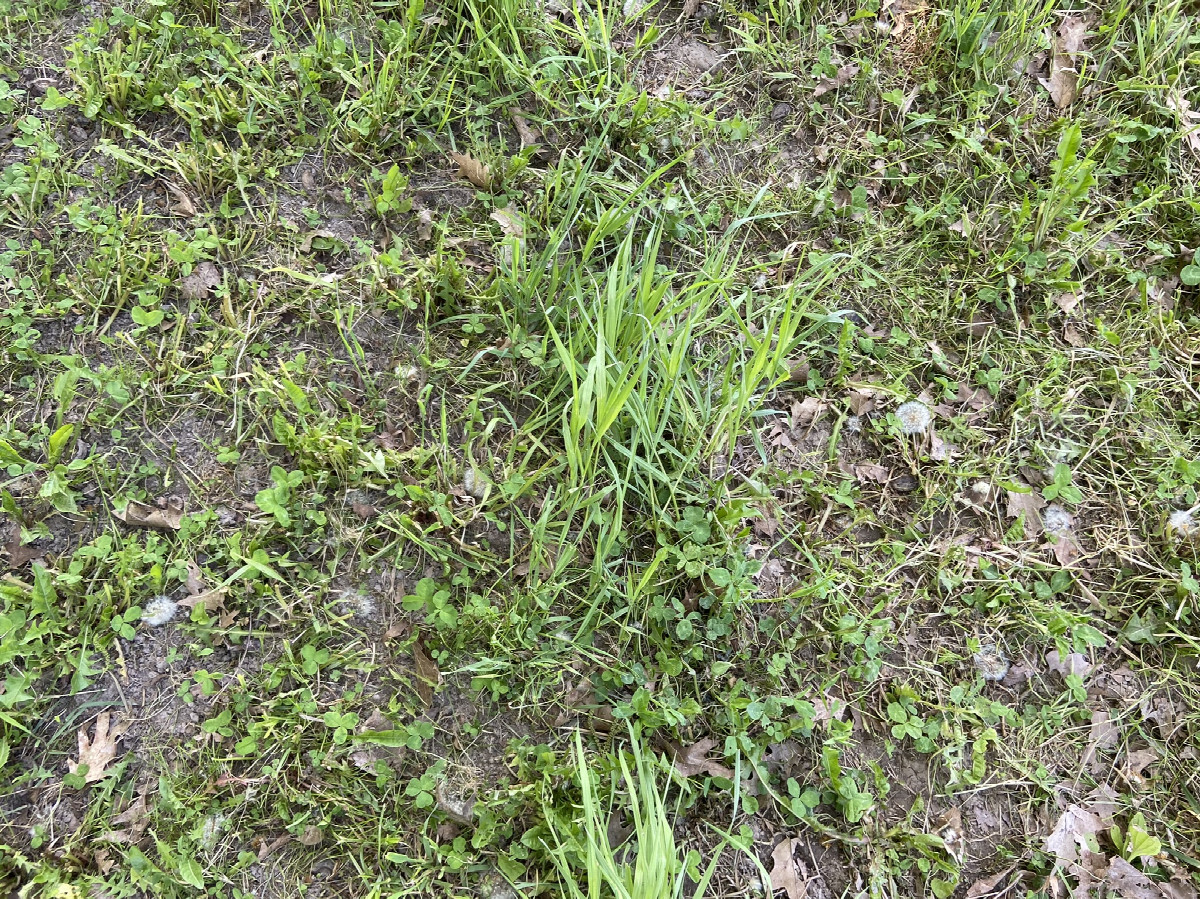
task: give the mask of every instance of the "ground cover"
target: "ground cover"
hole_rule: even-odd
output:
[[[0,0],[0,764],[0,887],[22,896],[905,896],[1195,897],[1200,877],[1200,674],[1200,256],[1198,32],[1188,4],[919,2],[606,4],[524,0],[148,0],[130,3]]]

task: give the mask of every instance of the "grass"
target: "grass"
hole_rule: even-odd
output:
[[[0,2],[0,543],[7,569],[0,580],[0,886],[23,895],[762,896],[770,891],[940,897],[990,890],[1053,896],[1101,880],[1149,895],[1194,895],[1200,872],[1196,769],[1197,541],[1181,514],[1200,503],[1198,137],[1195,16],[1179,0],[1105,7],[963,0],[879,5],[749,4],[557,6],[514,0],[72,4]],[[1079,74],[1061,109],[1049,93],[1056,53]],[[908,434],[895,410],[915,399],[933,411],[932,429]],[[1083,45],[1062,43],[1078,18]]]

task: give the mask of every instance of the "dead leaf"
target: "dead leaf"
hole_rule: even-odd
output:
[[[450,156],[459,166],[458,175],[471,182],[474,186],[483,190],[489,190],[492,183],[489,167],[467,154],[455,152],[450,152]]]
[[[354,514],[361,519],[368,520],[378,515],[378,510],[376,506],[369,504],[356,501],[352,501],[350,505]]]
[[[967,899],[976,899],[991,894],[1015,869],[1017,865],[1013,865],[995,874],[976,880],[968,889],[966,895]]]
[[[854,477],[860,483],[868,483],[873,482],[883,485],[887,485],[890,479],[890,472],[886,467],[875,463],[859,463],[852,466]]]
[[[522,148],[541,145],[542,133],[534,127],[530,126],[521,109],[514,107],[509,109],[509,115],[521,141]]]
[[[1045,851],[1053,854],[1062,865],[1070,864],[1078,859],[1081,848],[1086,848],[1085,837],[1103,832],[1105,827],[1103,820],[1093,812],[1078,805],[1073,804],[1068,806],[1058,820],[1052,832],[1047,838],[1044,845]]]
[[[1125,899],[1161,899],[1163,894],[1156,884],[1149,879],[1147,875],[1119,856],[1114,856],[1109,862],[1104,878],[1109,888]]]
[[[838,697],[826,695],[812,699],[810,703],[814,706],[813,724],[838,720],[844,720],[848,705]]]
[[[139,789],[135,798],[119,813],[110,820],[113,825],[124,825],[123,829],[115,829],[104,833],[99,839],[106,842],[123,843],[135,843],[139,841],[151,822],[147,799],[151,786],[150,782],[145,782]]]
[[[716,746],[716,740],[712,738],[705,738],[685,749],[672,745],[675,754],[674,761],[674,767],[681,774],[688,777],[703,773],[711,776],[729,779],[734,778],[734,772],[717,761],[707,758],[707,753]]]
[[[1081,760],[1081,764],[1089,768],[1093,773],[1097,773],[1104,766],[1098,762],[1096,756],[1098,750],[1111,748],[1119,742],[1120,732],[1111,715],[1107,710],[1099,709],[1092,712],[1089,741]]]
[[[194,204],[185,192],[176,185],[169,181],[164,180],[163,183],[168,192],[175,200],[174,204],[170,206],[170,211],[182,217],[190,218],[196,216],[196,209]]]
[[[464,825],[473,824],[473,809],[476,802],[475,797],[465,797],[459,796],[449,791],[444,784],[439,783],[435,788],[436,807],[453,820]]]
[[[87,767],[84,777],[85,783],[92,783],[101,779],[105,776],[108,764],[114,760],[117,754],[116,742],[124,732],[127,726],[124,722],[119,721],[110,727],[110,713],[106,711],[98,714],[94,724],[94,737],[89,741],[88,734],[88,727],[81,728],[77,735],[78,745],[78,760],[68,760],[68,771],[75,775],[83,765]]]
[[[1048,77],[1039,79],[1040,84],[1048,90],[1057,107],[1061,110],[1072,104],[1078,95],[1079,71],[1079,57],[1084,49],[1087,29],[1086,23],[1081,17],[1069,15],[1064,17],[1052,41],[1052,51],[1049,62],[1050,68]]]
[[[835,77],[823,77],[814,88],[813,97],[818,98],[829,92],[840,88],[846,85],[858,74],[860,67],[855,64],[847,64],[839,68]]]
[[[22,529],[19,522],[13,521],[9,528],[9,535],[5,543],[5,551],[8,556],[10,569],[16,569],[43,557],[48,550],[31,545],[27,546],[22,546]]]
[[[415,665],[417,678],[416,689],[423,703],[428,707],[432,705],[435,691],[441,682],[440,672],[437,665],[428,654],[420,637],[412,645],[411,649]]]
[[[218,587],[213,589],[194,594],[176,601],[176,605],[192,609],[201,605],[207,613],[221,612],[225,611],[224,601],[227,591],[225,587]]]
[[[1040,512],[1047,504],[1044,498],[1036,490],[1025,493],[1007,490],[1007,498],[1006,515],[1010,518],[1017,518],[1024,514],[1024,523],[1027,535],[1034,536],[1042,531]]]
[[[1074,534],[1069,531],[1055,535],[1051,539],[1052,551],[1058,563],[1064,567],[1070,567],[1082,556],[1082,548]]]
[[[807,870],[803,862],[793,858],[794,849],[801,844],[798,838],[784,839],[772,852],[773,865],[769,874],[772,892],[785,891],[788,899],[805,899],[807,892]]]
[[[1067,344],[1075,348],[1082,348],[1087,346],[1087,338],[1074,324],[1068,323],[1063,330],[1063,337]]]
[[[1077,307],[1082,298],[1080,294],[1072,291],[1056,294],[1053,299],[1054,304],[1065,313],[1069,314]]]
[[[417,221],[417,239],[421,242],[428,242],[432,240],[433,222],[433,216],[431,210],[427,209],[422,209],[418,212]]]
[[[524,237],[524,224],[520,213],[511,206],[506,208],[493,211],[489,217],[500,225],[502,231],[505,235],[520,238]]]
[[[1175,88],[1166,95],[1166,103],[1176,114],[1178,118],[1178,129],[1183,136],[1184,143],[1194,155],[1200,156],[1200,112],[1191,110],[1191,102],[1185,98],[1181,90]]]
[[[194,596],[200,594],[205,591],[205,585],[202,571],[198,565],[192,560],[188,560],[186,564],[187,576],[185,582],[185,587],[189,595]]]
[[[107,850],[102,848],[98,848],[92,851],[93,861],[97,869],[102,876],[110,872],[115,864]]]
[[[222,284],[222,274],[215,264],[206,260],[197,264],[192,273],[181,279],[178,286],[185,299],[197,301],[202,300]]]
[[[162,509],[143,503],[131,500],[122,511],[114,512],[114,517],[128,525],[153,529],[174,531],[180,528],[183,515],[183,510],[172,505]]]
[[[847,395],[847,402],[851,410],[854,415],[863,415],[873,411],[876,407],[876,403],[875,399],[877,392],[870,389],[850,389]]]
[[[323,842],[324,836],[322,828],[313,824],[306,826],[302,834],[296,838],[297,842],[308,847],[315,847]]]
[[[931,428],[929,435],[930,446],[929,451],[930,459],[934,461],[944,461],[950,459],[956,448],[952,443],[944,440]]]
[[[1128,751],[1124,762],[1123,775],[1126,781],[1140,785],[1145,781],[1144,769],[1151,764],[1159,760],[1157,753],[1151,749]]]
[[[1063,677],[1070,675],[1076,675],[1083,679],[1089,675],[1093,666],[1082,653],[1071,653],[1063,660],[1057,650],[1051,650],[1046,657],[1046,661],[1051,671],[1056,673]]]
[[[300,253],[305,254],[312,252],[314,241],[320,239],[331,241],[340,242],[341,238],[335,232],[325,229],[318,229],[307,232],[298,248]]]
[[[1189,882],[1183,879],[1181,875],[1178,875],[1169,882],[1158,885],[1163,895],[1164,899],[1198,899],[1198,894],[1195,886]]]

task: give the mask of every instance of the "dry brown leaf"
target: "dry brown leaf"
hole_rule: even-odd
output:
[[[1007,490],[1007,498],[1006,515],[1010,518],[1017,518],[1024,514],[1024,523],[1027,535],[1036,535],[1042,531],[1041,519],[1039,513],[1047,504],[1044,498],[1036,490],[1025,493]]]
[[[1053,48],[1049,62],[1050,69],[1048,77],[1039,79],[1040,83],[1048,90],[1057,107],[1063,109],[1072,104],[1078,95],[1079,71],[1079,56],[1085,48],[1085,41],[1087,29],[1086,22],[1078,16],[1068,15],[1062,21],[1052,41]]]
[[[686,777],[702,774],[729,779],[733,778],[735,772],[714,760],[707,758],[707,754],[716,746],[716,740],[711,738],[705,738],[686,748],[681,748],[673,744],[671,748],[674,752],[674,767],[678,772]]]
[[[1069,314],[1078,306],[1082,298],[1078,292],[1070,291],[1056,294],[1053,299],[1055,305],[1065,313]]]
[[[170,505],[162,509],[144,503],[130,500],[123,511],[113,513],[115,518],[129,525],[154,529],[174,531],[180,528],[183,515],[182,509]]]
[[[489,217],[500,225],[502,231],[505,235],[520,238],[524,237],[524,223],[520,212],[511,207],[494,210]]]
[[[1178,129],[1181,133],[1185,144],[1194,155],[1200,157],[1200,112],[1192,111],[1190,101],[1184,97],[1183,92],[1176,88],[1168,93],[1166,97],[1166,103],[1176,114],[1178,118]]]
[[[323,830],[317,825],[311,824],[306,826],[303,832],[295,839],[301,844],[308,847],[314,847],[322,843],[324,838]]]
[[[435,796],[437,808],[453,820],[461,824],[468,825],[473,823],[473,810],[477,800],[473,797],[465,797],[457,795],[449,790],[444,784],[439,783],[435,788]]]
[[[119,829],[106,832],[99,839],[106,842],[123,843],[135,843],[139,841],[151,822],[147,801],[151,783],[147,782],[140,787],[136,796],[125,808],[111,819],[113,825],[125,825],[123,829]]]
[[[1069,532],[1054,535],[1051,539],[1051,545],[1053,553],[1058,563],[1064,567],[1070,567],[1082,556],[1082,548],[1074,534]]]
[[[1083,679],[1089,675],[1093,667],[1086,657],[1080,653],[1072,653],[1061,659],[1058,650],[1051,650],[1046,657],[1046,661],[1051,671],[1056,673],[1063,677],[1074,674]]]
[[[201,605],[208,613],[225,611],[224,601],[227,591],[225,587],[218,587],[213,589],[194,594],[176,601],[177,605],[191,609]]]
[[[1016,869],[1015,864],[995,874],[976,880],[968,889],[966,895],[967,899],[979,899],[994,892],[999,885]]]
[[[193,596],[201,594],[205,591],[205,585],[201,568],[191,559],[186,564],[187,576],[185,582],[185,587],[189,595]]]
[[[875,463],[859,463],[852,466],[854,477],[860,483],[868,483],[873,482],[882,485],[887,485],[890,479],[890,472],[886,467]]]
[[[1152,749],[1143,749],[1128,752],[1125,759],[1123,774],[1127,781],[1138,782],[1145,780],[1144,769],[1151,764],[1159,760],[1157,753]]]
[[[839,68],[835,77],[823,77],[814,88],[813,97],[818,98],[829,92],[840,88],[846,85],[858,74],[860,67],[855,64],[847,64]]]
[[[432,705],[435,691],[441,682],[440,672],[437,665],[428,654],[421,639],[419,637],[412,645],[411,649],[416,670],[417,680],[416,689],[424,705],[428,707]]]
[[[422,209],[418,212],[417,221],[417,239],[421,242],[428,242],[432,240],[433,224],[433,216],[431,210],[427,209]]]
[[[169,181],[163,180],[164,185],[175,201],[170,207],[171,212],[182,217],[190,218],[196,216],[196,209],[194,204],[185,192],[176,185]]]
[[[864,415],[876,409],[876,399],[877,391],[868,388],[850,389],[847,394],[847,402],[853,415]]]
[[[1103,766],[1096,757],[1098,750],[1111,748],[1119,742],[1120,732],[1111,715],[1107,710],[1099,709],[1092,712],[1089,741],[1080,763],[1096,774]]]
[[[1147,875],[1119,856],[1114,856],[1109,862],[1104,879],[1109,888],[1123,899],[1162,899],[1163,893],[1155,883],[1149,879]]]
[[[483,190],[489,190],[492,183],[489,167],[467,154],[451,152],[450,156],[459,166],[458,175],[471,182],[474,186]]]
[[[793,428],[811,425],[825,413],[829,404],[820,400],[816,397],[810,396],[799,402],[793,402],[790,410]]]
[[[180,279],[178,286],[185,299],[198,301],[204,299],[222,284],[222,274],[215,264],[210,261],[201,261],[195,268],[192,273]]]
[[[325,229],[318,229],[307,232],[298,248],[300,253],[307,254],[313,251],[313,242],[317,239],[326,239],[332,241],[339,241],[342,239],[335,232]]]
[[[529,124],[521,109],[514,107],[509,109],[509,114],[520,139],[523,148],[540,145],[542,141],[541,131]]]
[[[73,774],[77,773],[82,766],[88,766],[84,778],[85,783],[92,783],[101,779],[106,773],[107,766],[115,759],[118,752],[116,742],[124,732],[127,726],[123,721],[110,726],[110,713],[106,711],[98,714],[94,724],[94,737],[89,739],[87,726],[80,729],[77,736],[78,746],[78,760],[68,760],[68,771]]]
[[[847,704],[837,697],[826,694],[824,697],[818,697],[811,700],[814,710],[813,720],[814,724],[836,720],[844,720],[847,709]]]
[[[929,455],[931,460],[936,461],[944,461],[949,459],[955,451],[956,447],[951,443],[942,439],[932,427],[929,433]]]
[[[1063,338],[1067,344],[1075,348],[1082,348],[1087,346],[1087,337],[1073,324],[1068,323],[1063,330]]]
[[[1081,849],[1086,847],[1085,837],[1102,832],[1105,828],[1104,821],[1093,812],[1078,805],[1073,804],[1068,806],[1058,820],[1052,832],[1047,838],[1044,845],[1045,850],[1055,856],[1061,864],[1070,864],[1077,860]]]
[[[1181,875],[1178,875],[1169,882],[1158,884],[1165,899],[1200,899],[1196,887],[1189,882],[1183,879]]]
[[[16,569],[41,558],[45,555],[46,549],[31,545],[27,546],[22,546],[22,528],[18,522],[13,521],[9,527],[8,534],[4,547],[9,559],[9,565],[10,569]]]
[[[794,849],[801,844],[798,838],[784,839],[774,850],[772,854],[773,865],[769,874],[772,892],[785,891],[788,899],[805,899],[807,892],[807,870],[803,862],[793,857]]]

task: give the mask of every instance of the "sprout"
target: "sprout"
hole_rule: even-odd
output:
[[[176,602],[166,595],[158,595],[148,601],[142,613],[141,620],[151,627],[160,627],[173,620],[179,607]]]
[[[1167,519],[1166,530],[1167,537],[1176,543],[1193,542],[1200,540],[1200,522],[1196,517],[1197,508],[1173,510]]]
[[[896,409],[895,414],[900,424],[901,432],[905,435],[917,435],[927,433],[932,423],[932,415],[930,410],[925,404],[918,401],[910,401],[903,404]]]
[[[1061,506],[1055,504],[1046,507],[1042,513],[1042,522],[1044,530],[1055,537],[1062,536],[1070,532],[1073,526],[1073,519],[1070,513]]]

